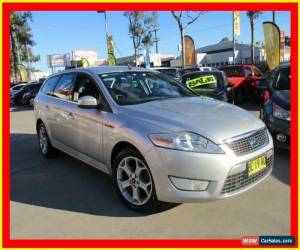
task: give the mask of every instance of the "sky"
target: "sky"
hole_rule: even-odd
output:
[[[92,11],[33,11],[33,20],[30,24],[32,30],[33,38],[37,44],[33,48],[33,52],[40,55],[41,60],[33,65],[34,67],[43,71],[49,71],[47,64],[47,54],[69,53],[74,49],[96,49],[98,53],[98,58],[106,58],[106,44],[104,20],[103,14]],[[224,37],[232,38],[232,12],[228,11],[209,11],[199,17],[196,22],[187,28],[186,34],[192,36],[194,40],[196,48],[217,43]],[[129,35],[128,26],[128,19],[120,11],[109,11],[107,15],[109,33],[113,35],[116,58],[133,54],[133,48],[132,41]],[[159,40],[158,47],[160,53],[179,55],[178,46],[180,43],[180,38],[178,26],[171,12],[163,11],[158,11],[158,17],[159,29],[158,34]],[[250,43],[250,27],[249,20],[245,12],[241,12],[240,21],[240,28],[241,32],[240,36],[236,38],[238,42]],[[255,41],[263,41],[263,22],[272,20],[272,11],[265,11],[255,22]],[[276,23],[283,32],[290,37],[290,12],[286,11],[278,11],[276,14]],[[153,46],[152,51],[155,51]]]

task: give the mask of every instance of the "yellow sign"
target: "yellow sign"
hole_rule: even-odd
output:
[[[234,25],[234,34],[237,36],[241,35],[240,34],[240,12],[238,11],[233,11]]]
[[[266,61],[268,66],[270,70],[273,70],[276,66],[280,64],[280,31],[277,25],[271,22],[265,22],[263,23],[264,33],[265,51]]]
[[[82,67],[89,67],[89,62],[86,58],[82,58],[81,60],[82,64]]]
[[[214,75],[206,75],[208,76],[203,76],[190,80],[187,81],[186,84],[188,88],[193,89],[194,89],[200,86],[210,84],[216,84],[217,82],[217,81]]]
[[[27,81],[27,76],[28,78],[26,69],[24,66],[25,65],[20,64],[19,63],[18,68],[21,79],[21,81]]]

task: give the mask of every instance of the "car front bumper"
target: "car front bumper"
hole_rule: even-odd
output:
[[[268,128],[274,139],[274,144],[275,146],[280,148],[289,149],[290,147],[290,122],[285,120],[279,119],[272,116],[269,116],[267,123]],[[278,141],[277,137],[278,135],[282,135],[286,136],[286,142]]]
[[[254,186],[270,175],[273,165],[273,141],[270,139],[269,143],[264,147],[254,152],[241,156],[236,156],[232,150],[227,145],[220,145],[226,154],[210,154],[187,152],[162,148],[154,147],[144,156],[149,166],[155,183],[157,198],[162,201],[178,203],[195,202],[210,200],[232,196],[242,192]],[[209,182],[207,189],[202,191],[184,191],[176,188],[169,177],[177,177],[187,179],[207,181]],[[268,162],[267,167],[263,173],[259,173],[249,181],[246,177],[247,171],[247,163],[263,155],[267,156]],[[231,185],[234,180],[237,184]],[[230,190],[225,188],[230,186]]]

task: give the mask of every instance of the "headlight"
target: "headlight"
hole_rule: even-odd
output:
[[[154,134],[148,135],[153,144],[157,146],[172,149],[204,153],[209,153],[220,154],[224,152],[220,147],[211,141],[206,138],[194,133],[190,132],[180,132],[176,133],[166,133]]]
[[[277,118],[290,121],[290,111],[288,111],[284,109],[275,103],[273,103],[273,116]]]

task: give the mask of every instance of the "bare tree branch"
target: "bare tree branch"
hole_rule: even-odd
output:
[[[193,23],[202,15],[206,13],[207,12],[197,12],[199,13],[195,16],[194,17],[189,14],[189,11],[187,11],[187,18],[188,16],[190,20],[191,21],[187,22],[187,24],[183,27],[186,28]]]

